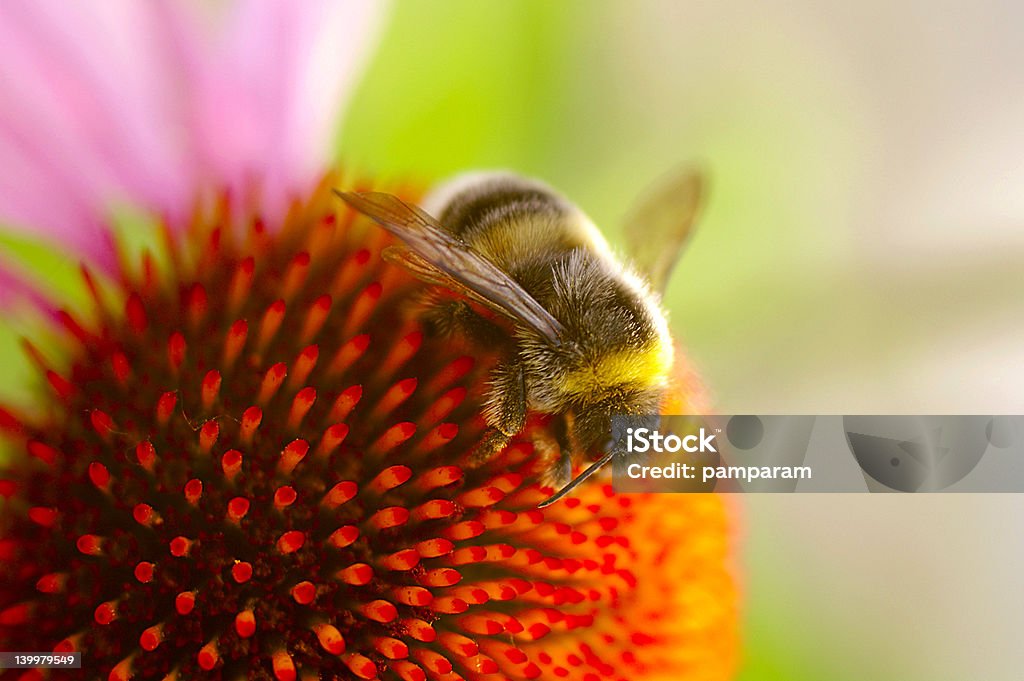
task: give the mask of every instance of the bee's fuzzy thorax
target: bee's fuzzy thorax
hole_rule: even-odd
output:
[[[570,397],[576,397],[588,395],[602,395],[616,391],[629,392],[665,388],[670,363],[666,364],[665,354],[660,346],[652,346],[647,348],[635,349],[631,348],[603,355],[595,363],[586,365],[567,374],[561,381],[561,388],[564,394]]]

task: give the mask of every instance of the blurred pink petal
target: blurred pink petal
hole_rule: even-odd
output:
[[[103,225],[113,203],[127,202],[168,216],[174,224],[187,215],[199,193],[229,188],[238,197],[257,186],[268,224],[330,164],[338,115],[374,36],[381,3],[370,0],[289,2],[282,0],[216,3],[216,13],[200,2],[112,0],[96,3],[69,3],[58,0],[7,0],[0,11],[0,82],[4,83],[0,109],[0,224],[37,233],[102,266],[112,266],[113,258]]]

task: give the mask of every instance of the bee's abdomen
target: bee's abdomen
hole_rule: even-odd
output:
[[[441,187],[432,198],[434,214],[442,226],[517,279],[519,273],[551,262],[562,254],[587,243],[588,237],[578,226],[583,218],[578,209],[555,191],[541,182],[506,173],[479,173],[459,178]]]
[[[535,219],[556,221],[569,215],[573,207],[552,190],[538,182],[508,174],[502,173],[471,176],[453,182],[448,199],[440,208],[440,213],[436,216],[441,224],[453,234],[470,242],[495,227],[528,219]]]

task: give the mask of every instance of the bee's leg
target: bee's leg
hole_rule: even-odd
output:
[[[569,440],[569,427],[565,417],[561,416],[553,419],[545,432],[536,436],[534,443],[543,471],[540,476],[541,483],[558,489],[562,488],[571,480],[572,466],[571,453],[572,449]]]
[[[510,440],[524,428],[526,417],[526,391],[524,370],[520,363],[501,363],[491,373],[487,400],[483,412],[484,417],[489,426],[483,438],[471,455],[472,465],[481,465],[507,446]]]
[[[505,448],[511,440],[512,436],[503,432],[496,427],[491,426],[487,428],[482,439],[475,447],[470,455],[470,463],[471,467],[477,467],[482,465],[491,459],[499,452]]]

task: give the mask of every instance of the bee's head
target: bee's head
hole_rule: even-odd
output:
[[[571,425],[572,435],[578,448],[592,458],[596,459],[604,453],[612,437],[611,421],[613,416],[624,415],[646,416],[658,414],[664,390],[658,388],[624,389],[595,402],[582,401],[572,411]]]

